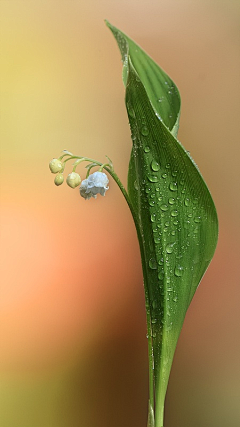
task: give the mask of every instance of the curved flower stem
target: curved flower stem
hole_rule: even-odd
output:
[[[153,354],[152,339],[152,330],[150,312],[148,309],[146,309],[147,325],[148,350],[149,366],[149,404],[148,427],[154,427],[154,374],[153,376],[154,368]],[[116,182],[120,189],[130,209],[134,222],[138,237],[140,248],[141,256],[144,260],[145,255],[139,223],[128,194],[125,188],[115,172],[107,167],[108,166],[103,165],[103,166]],[[148,277],[145,273],[145,265],[147,264],[142,262],[143,273],[143,277]],[[145,285],[145,289],[146,307],[148,304],[148,296],[146,292],[147,287]]]

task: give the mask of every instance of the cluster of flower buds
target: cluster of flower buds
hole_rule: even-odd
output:
[[[80,194],[83,198],[87,200],[91,198],[91,197],[96,198],[98,193],[104,197],[106,192],[109,188],[108,185],[109,181],[107,175],[101,171],[106,167],[113,171],[112,163],[109,158],[109,163],[102,164],[91,159],[85,157],[81,157],[75,156],[68,151],[64,150],[64,154],[57,158],[52,159],[49,164],[50,171],[56,175],[54,181],[55,185],[60,186],[64,182],[64,178],[63,174],[66,162],[72,159],[76,159],[73,165],[73,170],[67,177],[66,182],[70,187],[74,189],[80,185]],[[87,169],[88,169],[86,178],[81,183],[81,178],[79,174],[75,172],[77,165],[84,161],[91,162],[87,165]],[[99,170],[91,174],[90,173],[91,168],[99,166]]]

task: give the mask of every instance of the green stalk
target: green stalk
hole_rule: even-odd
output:
[[[142,265],[144,281],[145,300],[146,310],[147,328],[148,350],[149,372],[149,402],[148,423],[148,427],[155,427],[154,420],[154,362],[153,357],[152,334],[152,330],[150,310],[148,309],[149,305],[148,287],[146,283],[146,279],[147,275],[145,270],[146,270],[145,254],[143,242],[138,219],[134,210],[128,194],[125,188],[115,172],[107,167],[103,168],[110,174],[117,184],[121,191],[130,209],[134,222],[137,233],[142,261]]]

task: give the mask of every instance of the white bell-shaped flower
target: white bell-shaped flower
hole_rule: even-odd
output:
[[[91,197],[96,198],[97,194],[99,194],[103,196],[105,196],[106,191],[109,189],[108,185],[109,181],[107,176],[105,173],[97,171],[92,174],[86,179],[82,181],[80,188],[80,195],[87,200],[91,198]]]

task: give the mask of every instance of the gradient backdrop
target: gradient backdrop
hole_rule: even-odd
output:
[[[167,395],[165,427],[235,427],[240,424],[240,323],[239,252],[239,82],[239,29],[240,5],[237,0],[120,0],[70,0],[66,1],[38,0],[27,1],[1,0],[0,4],[1,28],[1,271],[0,308],[0,427],[146,427],[148,387],[148,366],[144,300],[139,250],[133,223],[126,204],[115,183],[111,181],[108,196],[87,202],[67,186],[55,187],[48,166],[49,161],[64,149],[103,161],[106,153],[113,161],[115,169],[125,185],[131,145],[130,134],[125,110],[120,55],[115,41],[103,21],[105,17],[135,40],[167,71],[179,88],[182,98],[182,112],[179,138],[198,164],[214,198],[219,215],[220,233],[216,255],[199,288],[189,309],[176,352]]]

